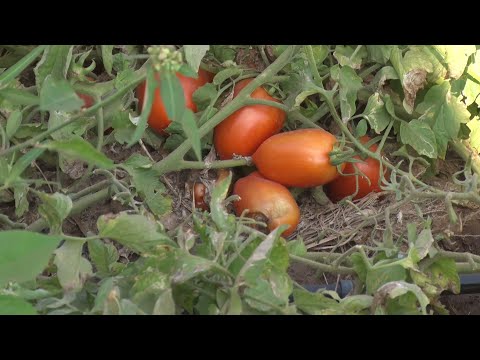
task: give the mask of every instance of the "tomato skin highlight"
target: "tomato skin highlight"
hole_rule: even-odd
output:
[[[272,231],[279,226],[283,224],[291,225],[288,229],[284,231],[283,236],[288,236],[294,232],[300,220],[300,210],[295,200],[287,188],[282,185],[264,178],[257,172],[255,172],[247,176],[238,180],[235,184],[233,194],[240,196],[241,199],[233,203],[237,216],[240,216],[244,210],[248,209],[250,214],[261,213],[268,219],[268,230]]]
[[[232,159],[234,154],[244,156],[251,156],[265,140],[275,134],[279,133],[283,126],[285,121],[286,115],[283,110],[273,107],[265,105],[249,105],[240,109],[222,121],[214,130],[214,142],[215,148],[221,160]],[[270,96],[264,88],[260,87],[252,92],[250,96],[253,99],[262,99],[280,103],[280,101]],[[236,84],[233,97],[236,97],[241,90],[250,83],[254,79],[245,79]]]
[[[303,188],[320,186],[328,183],[339,176],[336,166],[331,165],[329,154],[332,150],[337,140],[331,133],[321,129],[299,129],[274,135],[261,144],[257,151],[252,156],[253,161],[261,175],[268,179],[290,187],[299,187]],[[342,164],[342,168],[346,165]]]
[[[212,75],[204,70],[199,68],[198,78],[196,79],[185,76],[177,72],[176,76],[179,80],[184,92],[185,102],[185,106],[194,112],[198,111],[193,99],[193,93],[199,88],[211,81]],[[171,121],[168,117],[165,106],[161,97],[160,88],[155,88],[154,99],[148,121],[150,127],[157,132],[163,135],[168,135],[164,130],[170,125]],[[146,86],[146,81],[144,81],[136,88],[136,94],[139,101],[139,111],[141,112],[144,106]],[[157,73],[157,80],[159,77]]]
[[[363,173],[358,179],[358,193],[353,198],[353,200],[361,199],[372,192],[381,192],[382,190],[379,185],[380,175],[380,163],[376,160],[370,157],[363,161],[366,163],[355,163],[359,171]],[[354,194],[356,190],[356,176],[343,176],[341,175],[325,187],[326,195],[334,202],[338,202],[346,197]],[[343,171],[344,174],[355,174],[355,169],[353,163],[347,163]],[[368,136],[362,136],[359,140],[364,144],[371,140]],[[369,149],[373,152],[377,151],[378,148],[378,144],[373,144]],[[388,172],[385,167],[384,172],[385,175],[388,179]],[[356,159],[361,159],[361,156],[355,156]],[[370,185],[367,179],[368,178],[370,181]]]

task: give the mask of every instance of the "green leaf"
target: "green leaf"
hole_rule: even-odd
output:
[[[207,259],[182,252],[178,252],[176,260],[176,270],[172,276],[172,282],[175,284],[181,284],[199,275],[211,270],[215,269],[216,263]]]
[[[170,72],[165,71],[160,74],[160,91],[161,95],[168,117],[171,121],[178,122],[182,120],[185,109],[185,99],[183,89],[181,84],[177,76]]]
[[[39,105],[40,101],[39,97],[26,90],[17,89],[13,88],[6,88],[1,90],[0,91],[0,97],[6,100],[15,105]]]
[[[147,158],[138,154],[134,154],[123,164],[127,169],[132,178],[133,183],[137,191],[146,202],[152,212],[159,216],[163,215],[171,211],[172,200],[166,196],[166,189],[161,181],[158,172],[153,169],[151,161]]]
[[[302,239],[294,239],[296,240],[292,240],[287,243],[287,249],[289,253],[290,254],[298,256],[305,256],[307,252],[307,249]]]
[[[54,263],[57,268],[57,275],[60,283],[65,292],[76,292],[82,289],[84,283],[89,276],[93,275],[92,267],[89,261],[82,257],[82,251],[85,241],[67,240],[60,248],[55,251],[55,256]]]
[[[65,79],[56,79],[49,74],[45,79],[44,83],[40,92],[40,110],[47,111],[60,111],[71,112],[76,110],[80,110],[84,103],[82,99],[79,98],[70,84]]]
[[[192,143],[192,147],[196,156],[198,161],[202,161],[201,151],[201,147],[199,131],[197,126],[193,112],[189,109],[185,109],[182,120],[182,126],[185,133]]]
[[[370,59],[374,62],[382,64],[386,64],[389,61],[392,50],[395,47],[392,45],[366,45],[367,51]]]
[[[154,306],[153,313],[153,315],[175,315],[176,306],[172,295],[172,289],[168,288],[161,293],[156,302]]]
[[[431,229],[423,229],[418,236],[415,242],[415,244],[414,248],[415,248],[419,257],[419,259],[421,259],[425,258],[428,254],[430,249],[434,242],[433,233],[432,235]]]
[[[332,77],[335,81],[339,83],[340,89],[339,95],[341,112],[342,116],[342,120],[346,121],[351,118],[356,111],[356,107],[357,95],[358,91],[362,88],[362,80],[350,66],[344,66],[341,68],[337,65],[331,68],[331,73]]]
[[[0,88],[4,88],[4,87],[9,85],[9,83],[22,73],[30,64],[34,62],[39,55],[47,49],[48,51],[49,46],[45,45],[40,45],[35,48],[26,54],[22,59],[18,61],[13,65],[8,68],[8,70],[0,71]]]
[[[112,53],[114,45],[101,45],[101,51],[103,64],[106,71],[109,75],[112,75],[113,58]]]
[[[321,293],[314,293],[306,291],[302,289],[293,289],[293,295],[296,307],[306,314],[313,315],[340,314],[343,312],[340,304],[335,300],[327,297]]]
[[[117,262],[119,258],[119,254],[117,250],[113,244],[108,244],[99,239],[94,239],[89,241],[88,242],[88,246],[89,256],[95,266],[97,270],[100,275],[105,275],[109,273],[111,265]]]
[[[402,122],[400,128],[400,135],[401,141],[405,144],[412,146],[420,155],[424,155],[430,158],[437,158],[438,155],[436,142],[434,133],[428,125],[420,120],[414,119],[408,123],[406,122]]]
[[[37,311],[35,309],[31,304],[19,297],[10,295],[0,295],[0,315],[37,315]]]
[[[176,245],[167,236],[159,231],[159,227],[156,223],[141,215],[130,215],[125,213],[121,213],[115,216],[109,215],[100,216],[97,222],[100,237],[105,237],[113,239],[125,246],[139,253],[148,253],[152,251],[159,245]]]
[[[67,218],[72,208],[72,202],[71,198],[65,195],[59,193],[49,194],[38,192],[37,194],[42,202],[38,209],[39,214],[46,220],[50,228],[51,233],[61,233],[62,225],[63,221]]]
[[[470,145],[476,150],[480,153],[480,122],[479,118],[476,117],[467,123],[467,125],[470,130]]]
[[[367,134],[368,128],[367,122],[365,119],[361,119],[355,128],[355,133],[357,137],[361,137]]]
[[[367,271],[366,282],[366,288],[367,294],[373,294],[382,286],[387,283],[394,281],[405,280],[407,275],[406,270],[402,266],[398,265],[391,265],[393,266],[384,267],[376,269],[377,268],[373,268]]]
[[[446,55],[445,59],[448,66],[449,77],[454,79],[458,79],[464,72],[470,55],[476,52],[476,48],[475,45],[445,45]]]
[[[436,285],[440,289],[439,293],[445,290],[448,290],[455,294],[460,294],[460,279],[458,273],[456,264],[454,259],[442,257],[435,260],[436,261],[425,270],[425,274],[430,278],[432,284]]]
[[[110,169],[114,167],[114,162],[103,153],[94,148],[91,144],[79,136],[76,136],[68,141],[50,141],[41,145],[44,148],[64,154],[74,159],[78,159],[105,169]]]
[[[220,85],[226,80],[230,78],[235,77],[241,74],[242,74],[242,70],[240,68],[236,67],[230,67],[221,71],[216,74],[213,80],[213,84],[216,85]]]
[[[105,279],[100,282],[100,286],[95,297],[93,309],[92,307],[91,312],[92,314],[99,313],[103,313],[106,306],[108,296],[113,289],[115,285],[115,278],[110,277]]]
[[[6,134],[8,139],[10,139],[14,136],[21,124],[22,120],[22,112],[21,112],[17,110],[11,113],[7,121],[6,130]]]
[[[392,80],[399,79],[399,77],[397,73],[393,67],[391,66],[385,66],[376,73],[374,78],[372,82],[374,89],[377,89],[382,88],[387,80]]]
[[[386,129],[392,119],[390,115],[387,111],[384,103],[379,93],[374,93],[369,97],[368,102],[363,114],[374,131],[379,134]]]
[[[210,47],[209,45],[184,45],[185,57],[187,62],[190,66],[195,72],[198,72],[200,65],[201,61]]]
[[[156,91],[158,86],[153,68],[149,67],[147,71],[147,77],[146,82],[144,103],[142,108],[142,112],[139,119],[132,137],[128,142],[128,146],[132,146],[132,145],[140,140],[144,132],[147,127],[147,122],[153,107],[154,100],[157,95]],[[164,100],[163,96],[161,100]]]
[[[470,115],[464,104],[456,97],[451,95],[449,82],[445,82],[440,85],[433,86],[426,94],[424,100],[417,108],[417,112],[421,113],[424,121],[430,124],[435,134],[438,152],[438,156],[443,159],[445,158],[448,142],[457,138],[460,130],[460,124],[468,122]]]
[[[43,54],[42,59],[38,63],[34,70],[36,80],[37,90],[41,93],[45,79],[49,76],[56,79],[65,79],[72,59],[73,46],[69,45],[50,45]]]
[[[212,219],[220,230],[224,231],[229,228],[228,219],[228,214],[223,203],[228,193],[228,191],[232,178],[232,174],[229,172],[229,176],[221,181],[215,184],[211,196],[210,206]]]
[[[17,160],[11,169],[8,175],[5,180],[5,184],[6,186],[10,185],[19,180],[20,176],[32,163],[34,161],[45,151],[45,149],[37,148],[32,149]]]
[[[230,296],[228,308],[227,315],[240,315],[242,312],[242,301],[238,293],[237,289],[231,287],[230,292]]]
[[[10,231],[0,231],[0,288],[9,282],[13,281],[21,283],[35,279],[44,269],[47,265],[51,255],[58,245],[61,239],[59,236],[50,236],[27,231],[14,230]]]
[[[212,101],[216,99],[217,95],[217,90],[215,85],[211,83],[208,83],[196,90],[193,94],[193,100],[197,106],[198,110],[204,110],[209,106]]]
[[[360,314],[366,312],[368,313],[373,301],[373,297],[368,295],[355,295],[353,296],[349,296],[341,300],[340,304],[342,308],[344,313],[349,315]]]
[[[333,55],[337,60],[341,67],[348,66],[354,69],[360,69],[364,58],[367,56],[367,51],[365,47],[366,46],[362,46],[355,56],[352,57],[355,51],[355,47],[350,46],[336,45]]]
[[[361,281],[365,283],[367,277],[368,267],[360,253],[357,252],[350,255],[350,259],[353,265],[353,267],[358,276]]]
[[[417,299],[419,303],[421,308],[422,314],[426,315],[427,313],[426,308],[430,302],[428,298],[417,285],[407,283],[403,281],[396,281],[385,284],[381,287],[375,295],[372,305],[375,314],[384,314],[386,313],[385,309],[389,301],[399,298],[406,295],[410,293],[414,294]]]
[[[475,102],[480,108],[480,96],[479,98],[480,90],[480,50],[477,50],[474,56],[474,60],[468,67],[466,77],[466,81],[465,85],[463,89],[463,94],[465,97],[465,102],[467,106],[471,105]]]
[[[50,135],[52,139],[57,140],[69,140],[76,136],[82,136],[86,131],[92,120],[89,118],[81,118],[76,121],[56,131]],[[53,128],[68,121],[70,116],[65,112],[53,111],[50,114],[48,121],[48,129]]]

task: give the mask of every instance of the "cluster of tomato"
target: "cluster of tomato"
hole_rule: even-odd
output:
[[[258,170],[236,181],[232,192],[241,198],[233,204],[238,217],[247,209],[251,217],[259,213],[267,222],[270,231],[283,224],[290,225],[283,235],[287,236],[294,232],[300,220],[300,209],[287,187],[297,187],[306,188],[325,185],[326,193],[332,201],[338,201],[355,193],[357,189],[356,176],[340,176],[336,166],[331,165],[329,154],[333,149],[337,139],[330,133],[320,129],[303,129],[280,133],[286,118],[285,112],[278,108],[262,104],[245,106],[228,117],[214,129],[214,146],[221,160],[232,159],[235,155],[250,156]],[[373,191],[380,191],[379,185],[380,169],[378,161],[370,158],[355,164],[363,175],[358,178],[358,191],[353,199],[359,199]],[[186,106],[196,113],[197,109],[192,97],[195,91],[213,79],[211,74],[201,69],[196,79],[177,74],[184,91]],[[161,98],[160,89],[157,88],[148,122],[150,127],[160,133],[164,134],[170,122]],[[195,205],[206,210],[208,206],[204,203],[205,191],[203,184],[198,183],[194,185]],[[251,98],[280,102],[261,87],[251,93]],[[142,83],[137,89],[137,95],[141,112],[144,99],[146,83]],[[237,83],[234,89],[234,98],[253,79],[247,79]],[[349,162],[340,166],[343,174],[355,174],[355,167]],[[369,137],[364,137],[360,140],[365,143],[369,141]],[[375,151],[378,146],[372,145],[371,150]],[[225,172],[219,176],[226,176]]]

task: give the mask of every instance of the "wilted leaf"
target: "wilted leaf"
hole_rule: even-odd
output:
[[[52,233],[61,233],[62,224],[69,214],[72,208],[72,202],[71,198],[65,195],[59,193],[49,194],[38,192],[38,196],[42,202],[38,209],[39,214],[46,220],[49,226]]]
[[[55,251],[55,258],[54,263],[57,267],[57,275],[62,288],[67,292],[76,292],[80,290],[87,278],[93,274],[91,265],[89,261],[82,257],[82,251],[85,241],[67,240],[60,248]]]

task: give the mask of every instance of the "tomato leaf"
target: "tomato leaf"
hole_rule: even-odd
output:
[[[201,61],[210,47],[209,45],[184,45],[185,57],[187,62],[190,66],[195,72],[198,72],[200,65]]]
[[[173,289],[169,288],[162,291],[162,292],[158,298],[154,306],[152,315],[175,315],[176,309],[175,302],[172,295],[172,290]]]
[[[394,265],[386,267],[380,268],[374,269],[376,268],[368,269],[366,277],[366,288],[367,294],[374,294],[380,287],[389,282],[394,281],[405,280],[407,275],[405,268],[399,265]]]
[[[39,105],[40,101],[39,97],[26,90],[17,89],[13,88],[6,88],[1,90],[0,91],[0,97],[6,100],[15,105]]]
[[[112,160],[108,158],[105,154],[99,151],[88,142],[79,136],[77,136],[67,141],[50,141],[41,145],[44,148],[41,150],[47,149],[64,154],[74,159],[78,159],[97,166],[101,168],[109,169],[113,168],[114,164]]]
[[[356,107],[357,95],[358,91],[362,88],[362,80],[351,67],[347,65],[340,68],[337,64],[331,68],[331,75],[334,80],[339,83],[340,90],[339,94],[340,102],[340,107],[343,121],[349,120],[356,111]]]
[[[147,70],[147,77],[146,82],[144,103],[142,108],[142,112],[139,119],[132,137],[128,143],[129,147],[140,140],[147,126],[147,122],[151,112],[153,104],[155,100],[155,94],[158,84],[155,78],[155,74],[153,68],[149,67]],[[161,98],[165,101],[163,97]]]
[[[89,252],[89,256],[96,268],[98,273],[101,275],[107,275],[110,271],[111,265],[117,262],[119,258],[119,254],[117,250],[113,244],[108,244],[99,239],[94,239],[87,242]]]
[[[368,102],[363,114],[374,131],[379,135],[387,127],[392,119],[390,115],[387,111],[384,103],[379,93],[374,93],[369,97]]]
[[[57,236],[52,236],[25,231],[15,230],[10,231],[0,231],[0,288],[11,281],[22,283],[27,281],[34,280],[36,276],[42,272],[47,265],[51,255],[61,241],[61,237]]]
[[[45,79],[40,94],[40,110],[47,111],[60,111],[71,112],[80,109],[84,104],[83,100],[79,98],[70,84],[65,79],[55,79],[52,75],[48,75]]]
[[[198,110],[204,110],[210,105],[212,101],[216,99],[217,95],[217,90],[215,85],[211,83],[208,83],[196,90],[193,94],[193,100],[197,106]]]
[[[93,274],[91,265],[89,261],[82,257],[82,251],[85,241],[67,240],[60,248],[55,251],[55,256],[54,263],[57,267],[57,275],[62,288],[67,292],[76,292],[80,290],[87,278]]]
[[[28,185],[24,183],[16,183],[13,187],[14,192],[15,208],[15,214],[18,218],[19,217],[23,216],[28,209],[29,207],[29,203],[27,198],[28,190]]]
[[[160,74],[160,90],[163,102],[169,119],[172,121],[180,122],[182,120],[183,114],[185,110],[185,99],[183,89],[181,84],[177,76],[170,72],[165,71]]]
[[[335,300],[327,297],[321,293],[314,293],[301,289],[293,289],[293,295],[296,307],[306,314],[313,315],[336,314],[341,314],[342,312],[341,305]]]
[[[101,45],[101,51],[103,64],[106,71],[109,75],[112,75],[113,59],[112,53],[114,45]]]
[[[420,155],[424,155],[430,158],[436,158],[438,155],[436,142],[434,133],[428,125],[420,120],[414,119],[408,123],[406,122],[402,122],[400,128],[400,133],[401,141],[405,144],[412,146]]]
[[[6,186],[10,185],[19,180],[20,176],[32,163],[34,161],[45,151],[45,149],[37,148],[32,149],[17,160],[11,169],[7,176],[5,180],[5,184]]]
[[[446,45],[444,46],[446,54],[445,58],[448,68],[449,77],[453,79],[457,79],[463,74],[467,64],[470,55],[476,52],[476,48],[475,45]]]
[[[360,69],[364,58],[366,58],[367,54],[367,49],[363,45],[353,58],[352,56],[355,51],[354,47],[350,46],[336,45],[333,55],[337,60],[341,67],[348,66],[354,69]]]
[[[474,60],[468,67],[466,75],[465,84],[463,89],[463,94],[465,97],[465,102],[467,106],[476,103],[480,107],[480,54],[480,50],[477,50],[474,56]]]
[[[38,196],[42,202],[38,209],[39,214],[46,220],[49,226],[52,233],[61,233],[62,225],[63,221],[67,218],[73,206],[71,198],[65,195],[58,193],[51,194],[41,193],[37,193]]]
[[[106,215],[99,217],[97,224],[100,236],[110,238],[133,250],[138,253],[147,253],[153,251],[157,245],[167,245],[176,246],[176,244],[165,235],[159,231],[159,226],[151,220],[141,215],[130,215],[123,212],[116,216]]]
[[[72,59],[73,46],[69,45],[51,45],[46,50],[34,70],[37,88],[37,89],[41,94],[44,82],[48,76],[57,79],[65,79]]]
[[[412,293],[416,298],[420,304],[421,308],[422,314],[426,315],[427,313],[426,308],[429,303],[430,302],[428,298],[417,285],[407,283],[403,281],[393,281],[395,282],[390,282],[382,286],[375,295],[372,305],[375,314],[386,314],[387,310],[388,302],[394,299],[396,299],[408,294],[408,293]],[[415,307],[415,304],[411,304]]]
[[[365,119],[361,119],[355,128],[355,133],[357,137],[361,137],[367,134],[368,128],[367,122]]]
[[[23,299],[19,297],[10,295],[0,295],[0,315],[35,315],[38,313],[33,306],[29,303]]]
[[[196,123],[194,114],[190,109],[186,109],[183,114],[182,125],[183,129],[185,133],[192,143],[192,147],[196,156],[198,161],[202,161],[201,150],[201,145],[199,131]]]
[[[480,121],[478,117],[474,118],[466,124],[470,130],[470,145],[476,150],[480,153]]]
[[[372,61],[382,64],[386,64],[390,59],[390,57],[392,50],[394,46],[392,45],[368,45],[366,46],[369,57]]]
[[[6,134],[8,139],[11,139],[15,134],[19,128],[21,124],[22,120],[22,112],[21,112],[17,110],[11,113],[8,119],[6,127]]]

